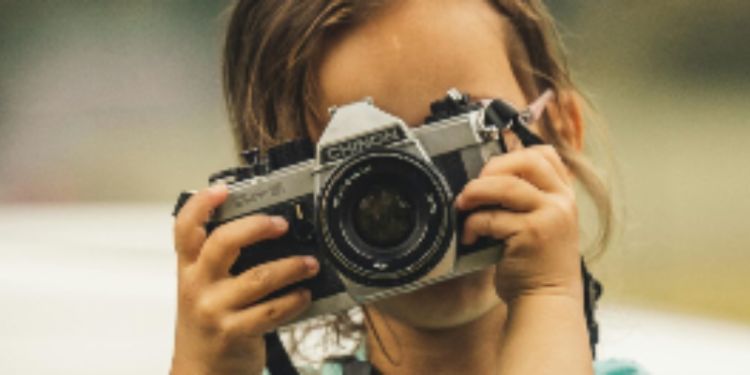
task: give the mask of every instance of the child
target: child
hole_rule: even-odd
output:
[[[328,119],[326,108],[372,97],[378,107],[405,120],[411,126],[422,124],[431,104],[453,86],[475,98],[501,98],[521,109],[549,88],[556,94],[544,117],[530,128],[550,145],[520,148],[489,160],[479,177],[469,182],[456,199],[456,209],[467,210],[481,206],[504,207],[477,211],[466,220],[462,241],[469,244],[482,235],[506,240],[504,258],[496,266],[412,292],[363,306],[367,321],[364,333],[367,360],[382,374],[586,374],[594,372],[583,307],[576,200],[572,184],[576,179],[586,188],[599,208],[605,234],[609,228],[609,200],[605,189],[581,154],[584,130],[579,99],[557,48],[552,21],[538,0],[402,0],[380,1],[346,0],[249,0],[237,2],[229,23],[225,54],[225,89],[238,149],[266,148],[300,136],[318,140]],[[175,222],[175,244],[178,255],[179,300],[172,374],[260,374],[265,366],[265,348],[262,335],[300,314],[310,304],[310,291],[298,290],[262,303],[255,302],[281,287],[315,275],[320,268],[315,258],[291,257],[256,266],[233,278],[228,271],[241,247],[285,234],[289,224],[281,218],[254,214],[222,225],[207,236],[203,226],[211,211],[227,198],[227,188],[218,185],[195,194],[182,209]],[[342,371],[334,363],[324,369]]]

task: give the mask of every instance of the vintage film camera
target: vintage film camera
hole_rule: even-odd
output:
[[[378,108],[369,99],[331,109],[332,116],[315,149],[307,139],[297,140],[271,148],[263,159],[255,152],[245,153],[247,165],[223,171],[212,176],[211,182],[222,181],[228,184],[230,193],[226,201],[215,212],[207,226],[209,231],[221,224],[254,213],[282,215],[290,222],[289,231],[281,238],[262,242],[243,249],[230,272],[235,275],[260,263],[294,255],[314,255],[320,262],[322,268],[316,277],[290,286],[274,293],[268,299],[302,285],[312,291],[312,305],[297,321],[322,314],[339,312],[360,304],[388,297],[493,265],[500,261],[504,249],[501,241],[483,239],[470,246],[462,246],[459,241],[466,214],[453,209],[454,198],[468,181],[477,176],[488,158],[506,152],[502,131],[512,130],[525,145],[541,143],[525,126],[538,117],[551,96],[550,91],[521,113],[503,101],[474,102],[453,88],[444,99],[431,103],[431,114],[421,126],[409,127],[400,119]],[[175,213],[191,194],[183,192]]]

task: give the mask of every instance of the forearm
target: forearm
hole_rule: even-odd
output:
[[[508,314],[500,359],[500,374],[506,375],[511,374],[593,374],[592,359],[589,347],[585,320],[581,299],[565,295],[540,295],[520,296],[508,305]]]

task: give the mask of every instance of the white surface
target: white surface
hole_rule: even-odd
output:
[[[685,374],[750,374],[750,326],[656,311],[642,310],[621,306],[606,306],[598,311],[598,317],[603,330],[599,350],[599,359],[618,358],[635,360],[652,374],[680,375]]]
[[[167,374],[171,356],[175,293],[174,257],[172,248],[170,206],[100,205],[96,206],[0,206],[0,374]],[[624,358],[636,360],[654,374],[750,374],[750,327],[709,320],[619,306],[608,305],[598,312],[603,335],[599,350],[600,358]]]

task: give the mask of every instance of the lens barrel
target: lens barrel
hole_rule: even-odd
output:
[[[328,252],[328,257],[341,273],[360,284],[377,287],[392,287],[415,281],[426,274],[444,257],[454,233],[454,220],[451,206],[452,194],[441,174],[430,164],[409,153],[393,149],[376,149],[354,156],[336,167],[322,189],[318,197],[317,229],[323,250]]]

